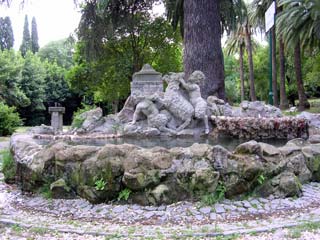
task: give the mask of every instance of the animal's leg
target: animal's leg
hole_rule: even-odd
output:
[[[158,129],[161,131],[168,132],[175,135],[178,133],[174,130],[166,127],[162,127]]]
[[[204,120],[205,128],[205,134],[208,134],[209,132],[209,130],[208,117],[206,114],[203,119]]]
[[[191,118],[188,119],[181,125],[177,128],[177,132],[181,131],[182,130],[190,124],[191,120]]]

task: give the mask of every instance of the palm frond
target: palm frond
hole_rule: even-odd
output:
[[[279,36],[282,35],[287,47],[293,47],[300,41],[302,48],[310,48],[316,46],[320,47],[320,1],[316,0],[279,0],[279,6],[283,7],[283,11],[278,15],[277,20],[277,33]]]

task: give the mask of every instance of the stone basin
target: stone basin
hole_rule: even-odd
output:
[[[82,197],[94,203],[118,200],[126,192],[127,201],[145,205],[154,204],[167,204],[183,200],[198,200],[205,196],[216,196],[221,190],[226,197],[231,198],[254,192],[259,195],[266,196],[272,194],[278,197],[298,196],[301,192],[301,183],[320,180],[320,143],[312,144],[308,141],[303,139],[293,139],[282,146],[276,147],[266,143],[254,141],[244,142],[229,150],[222,146],[203,143],[195,143],[186,147],[174,147],[170,148],[158,147],[147,148],[125,143],[116,145],[108,143],[96,146],[92,145],[73,145],[61,140],[52,141],[47,145],[42,145],[34,139],[32,134],[16,134],[11,137],[10,147],[14,158],[16,175],[13,179],[6,179],[6,181],[15,180],[21,187],[23,191],[35,192],[47,185],[52,191],[53,197],[62,198],[69,198]]]
[[[181,147],[186,148],[191,146],[195,143],[203,144],[207,144],[212,146],[219,145],[229,150],[229,151],[233,151],[238,145],[247,141],[247,139],[242,139],[229,137],[225,136],[213,137],[208,136],[188,137],[170,137],[166,136],[152,137],[143,137],[139,138],[129,137],[112,137],[100,138],[90,137],[90,135],[86,135],[79,138],[65,135],[61,140],[70,145],[103,146],[107,144],[112,144],[116,145],[129,144],[137,146],[143,148],[147,148],[162,147],[168,149],[176,147]],[[54,136],[37,135],[34,141],[40,145],[47,145],[58,139],[53,139]],[[259,139],[256,141],[264,143],[271,144],[274,146],[280,147],[286,144],[287,139]]]

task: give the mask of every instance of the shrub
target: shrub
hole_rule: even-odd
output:
[[[119,193],[118,197],[118,201],[123,200],[127,201],[132,191],[130,189],[126,188],[124,189]]]
[[[4,175],[5,179],[6,182],[9,183],[14,182],[15,178],[16,170],[16,166],[12,156],[9,150],[5,150],[1,152],[0,153],[2,156],[3,161],[2,164],[2,171]]]
[[[106,181],[105,183],[104,179],[101,178],[101,179],[96,180],[95,183],[95,189],[98,191],[103,191],[105,189]]]
[[[2,102],[0,102],[0,136],[2,136],[11,135],[15,130],[18,126],[21,126],[22,122],[20,118],[18,113],[16,112],[14,107],[10,107],[5,104]]]
[[[219,181],[216,189],[215,192],[210,194],[204,195],[201,198],[201,202],[205,205],[212,205],[223,200],[225,196],[226,188],[223,182],[221,181]]]
[[[85,119],[80,115],[83,113],[89,111],[95,108],[96,108],[96,106],[86,105],[87,104],[82,104],[82,107],[77,110],[73,115],[73,119],[72,124],[71,123],[72,128],[80,128],[82,125]]]

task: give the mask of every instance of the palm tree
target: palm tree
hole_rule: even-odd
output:
[[[249,24],[249,19],[247,9],[244,4],[242,9],[243,13],[243,18],[242,23],[238,23],[237,28],[231,32],[231,34],[228,39],[227,44],[228,53],[235,52],[239,50],[240,72],[241,94],[241,101],[245,100],[244,99],[244,82],[243,61],[243,48],[246,47],[247,51],[249,67],[249,73],[250,93],[250,97],[251,101],[256,101],[256,97],[254,79],[253,62],[252,51],[253,51],[252,47],[251,30]]]
[[[184,69],[187,78],[194,70],[200,70],[204,72],[207,78],[205,82],[201,87],[202,94],[206,97],[210,95],[216,95],[220,98],[225,99],[224,74],[224,66],[223,55],[221,45],[221,37],[223,30],[230,31],[231,27],[236,25],[239,7],[243,2],[240,0],[223,0],[219,1],[205,0],[165,0],[168,17],[172,22],[175,27],[180,26],[184,40]]]
[[[251,22],[253,22],[255,26],[263,30],[265,29],[264,25],[265,19],[265,13],[273,1],[274,0],[254,0],[251,4]],[[277,92],[278,92],[277,83],[277,77],[276,56],[276,40],[275,27],[274,27],[269,31],[272,31],[272,80],[273,102],[276,107],[277,106],[279,105],[278,97]],[[284,96],[280,96],[281,99],[286,99],[285,92],[286,91],[280,93],[284,94]],[[282,80],[284,84],[286,79],[282,78],[281,77],[281,82]],[[280,76],[284,76],[284,71],[280,74]],[[285,68],[281,68],[281,70],[285,70],[283,69]],[[282,67],[283,65],[284,67],[284,61],[283,63]]]
[[[249,26],[248,19],[245,23],[245,27],[246,45],[248,57],[249,67],[249,75],[250,89],[250,93],[251,101],[255,101],[257,100],[256,98],[254,82],[254,72],[252,50],[252,44],[251,35],[252,35],[251,31],[251,27],[249,27]]]
[[[301,111],[305,109],[311,107],[307,99],[304,89],[302,76],[301,71],[301,48],[306,49],[304,48],[320,47],[320,2],[317,0],[279,0],[279,6],[283,7],[284,11],[279,15],[277,25],[278,23],[278,33],[282,35],[287,48],[294,48],[295,67],[298,91],[299,103],[299,110]]]
[[[230,54],[239,52],[239,61],[240,81],[240,89],[241,101],[245,101],[244,81],[244,72],[243,59],[245,43],[245,34],[243,30],[243,26],[240,24],[238,24],[238,28],[230,34],[226,43],[227,54],[230,55]]]
[[[279,50],[280,74],[280,109],[284,110],[289,108],[289,105],[286,93],[285,80],[285,55],[284,50],[285,48],[282,35],[280,33],[279,42]],[[279,13],[282,12],[282,7],[279,7],[278,11]]]

